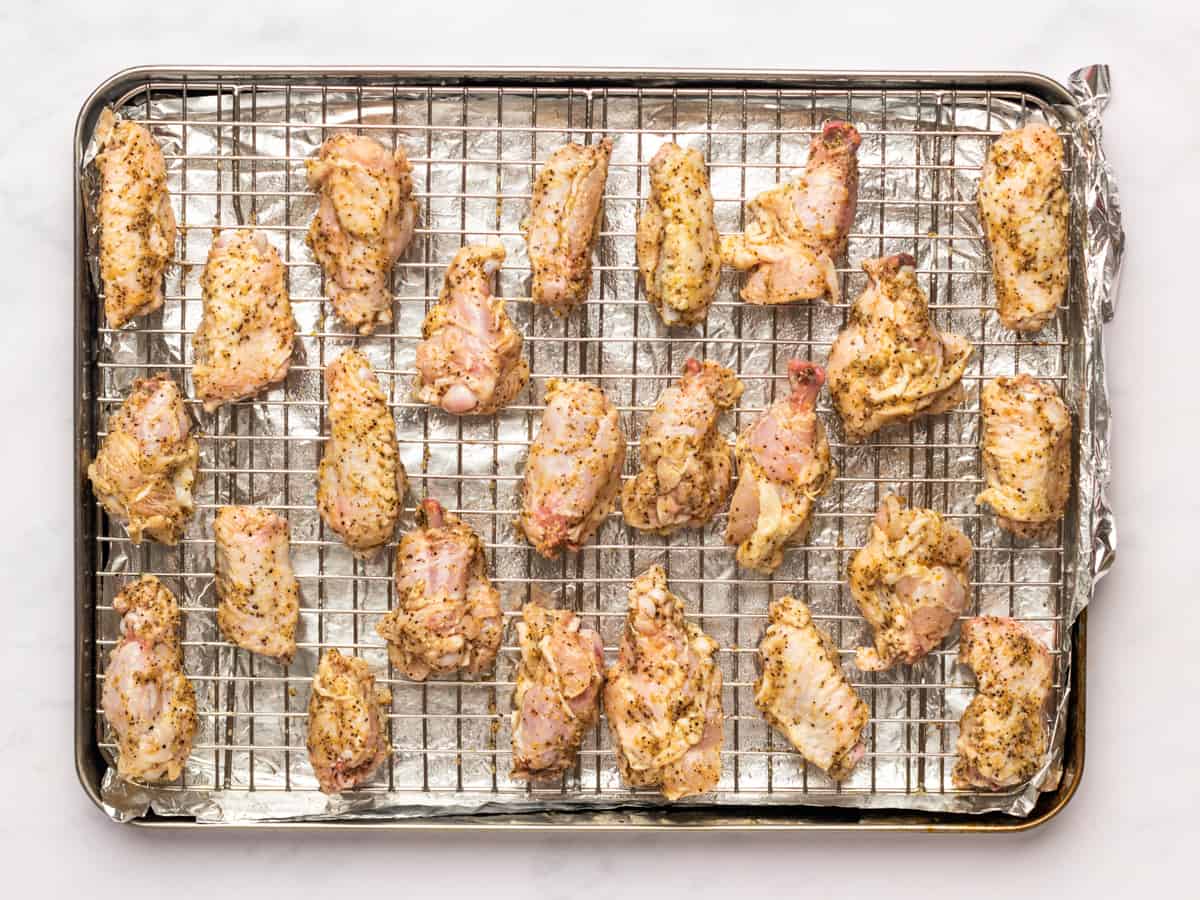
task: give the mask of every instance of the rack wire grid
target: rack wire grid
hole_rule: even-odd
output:
[[[116,106],[147,124],[164,148],[179,234],[163,310],[120,332],[99,326],[89,370],[94,398],[91,453],[135,378],[165,370],[191,391],[191,336],[201,311],[199,278],[214,231],[237,226],[264,231],[282,254],[301,334],[289,379],[259,397],[204,415],[193,400],[202,451],[195,517],[178,547],[137,547],[96,507],[96,677],[99,683],[118,629],[112,597],[132,576],[153,572],[176,592],[185,613],[185,667],[197,690],[200,726],[185,776],[158,792],[316,792],[305,748],[307,695],[318,655],[330,646],[363,657],[394,695],[387,723],[390,759],[361,791],[405,798],[605,804],[658,796],[622,786],[604,720],[589,733],[574,768],[552,783],[531,786],[510,779],[509,710],[519,652],[510,622],[495,672],[475,680],[451,676],[410,683],[392,669],[373,625],[391,607],[394,543],[371,562],[356,561],[320,520],[314,504],[315,473],[326,431],[323,366],[353,344],[371,357],[389,394],[411,487],[402,529],[412,528],[415,501],[433,496],[479,531],[510,621],[536,590],[546,590],[601,633],[611,663],[625,618],[627,585],[646,566],[660,561],[691,616],[719,642],[726,726],[717,794],[693,802],[845,804],[912,806],[959,794],[951,780],[958,717],[974,692],[952,639],[919,663],[876,674],[845,670],[871,709],[865,761],[841,784],[808,765],[763,720],[752,702],[759,641],[770,599],[792,593],[806,599],[845,657],[871,638],[844,581],[849,556],[866,541],[870,519],[888,490],[947,515],[974,543],[970,614],[1013,614],[1042,634],[1055,653],[1055,706],[1068,680],[1070,642],[1064,595],[1064,534],[1039,546],[1013,541],[973,499],[983,483],[979,450],[979,384],[992,376],[1026,371],[1066,388],[1069,350],[1064,309],[1035,341],[1017,339],[998,324],[974,191],[987,147],[1000,131],[1034,118],[1063,127],[1054,109],[1027,92],[981,89],[764,89],[526,85],[353,84],[329,77],[280,81],[213,77],[141,85]],[[545,561],[513,532],[522,459],[537,428],[546,380],[565,375],[600,383],[618,406],[630,446],[625,478],[638,471],[637,436],[660,391],[677,378],[688,355],[714,359],[737,369],[747,391],[723,427],[730,439],[786,387],[786,362],[794,356],[822,361],[864,282],[862,258],[912,252],[938,328],[967,334],[977,348],[964,380],[969,399],[956,411],[887,430],[862,446],[845,442],[826,393],[819,400],[839,475],[817,505],[811,532],[771,578],[736,570],[721,515],[705,529],[662,538],[628,529],[615,511],[584,550]],[[737,298],[741,275],[726,269],[706,325],[691,330],[665,330],[642,294],[636,268],[633,223],[646,190],[646,162],[666,139],[701,148],[709,166],[721,233],[743,229],[747,199],[802,170],[811,138],[834,116],[855,123],[862,135],[858,211],[840,273],[843,301],[757,308]],[[359,339],[334,317],[304,235],[317,202],[307,186],[304,163],[324,138],[347,128],[405,148],[413,165],[421,222],[393,274],[395,323]],[[509,252],[497,286],[524,338],[533,380],[514,405],[492,418],[453,418],[409,399],[421,320],[437,297],[444,268],[460,244],[498,235]],[[298,655],[289,667],[262,660],[223,641],[215,625],[211,519],[221,504],[265,505],[287,515],[302,596]],[[521,223],[540,162],[563,141],[594,142],[606,134],[615,140],[591,294],[586,305],[562,318],[531,303]],[[110,759],[114,745],[97,710],[97,740]]]

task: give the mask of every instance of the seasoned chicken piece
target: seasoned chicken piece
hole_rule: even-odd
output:
[[[178,387],[165,373],[146,379],[139,379],[117,413],[109,417],[106,435],[95,459],[87,470],[98,501],[113,519],[124,524],[131,540],[136,546],[145,537],[169,545],[177,544],[194,510],[192,491],[199,460],[199,443],[190,434],[191,422]]]
[[[592,277],[592,251],[600,230],[603,195],[612,148],[612,139],[605,138],[595,145],[565,144],[547,158],[533,186],[530,214],[522,224],[532,270],[532,300],[562,313],[587,299]]]
[[[849,587],[863,615],[875,631],[875,648],[857,648],[857,667],[866,671],[886,670],[898,661],[914,664],[940,643],[969,603],[969,566],[972,554],[971,541],[934,510],[918,508],[906,509],[903,498],[890,494],[885,497],[875,517],[868,543],[852,556],[849,566]]]
[[[871,280],[851,309],[848,323],[831,346],[827,368],[830,390],[842,418],[847,439],[860,442],[887,425],[947,411],[964,400],[960,381],[972,352],[972,344],[962,336],[938,331],[930,318],[927,299],[917,282],[914,258],[906,253],[864,261],[862,265]]]
[[[222,403],[250,398],[262,389],[285,378],[290,365],[296,328],[287,287],[286,273],[280,257],[262,233],[243,229],[221,234],[212,245],[201,279],[204,312],[193,338],[195,360],[193,378],[197,399],[203,401],[206,412],[214,412]]]
[[[737,561],[743,567],[769,574],[781,565],[785,544],[806,535],[813,503],[826,489],[836,475],[824,429],[816,413],[816,398],[825,379],[824,369],[812,363],[793,359],[789,364],[791,395],[775,403],[739,435],[736,446],[739,479],[731,504],[725,536],[726,543],[738,546]]]
[[[510,403],[529,381],[529,366],[521,355],[523,339],[505,311],[505,301],[491,294],[492,279],[506,255],[498,240],[482,245],[469,245],[458,250],[446,273],[439,301],[429,312],[422,327],[423,339],[416,349],[417,376],[414,388],[414,398],[454,414],[491,414]]]
[[[992,145],[982,171],[977,198],[985,236],[990,245],[1000,320],[1007,328],[1030,334],[1043,328],[1064,298],[1068,280],[1068,228],[1069,202],[1062,175],[1064,152],[1062,141],[1054,130],[1038,122],[1004,134]]]
[[[636,244],[638,263],[647,296],[667,325],[694,325],[704,321],[718,285],[720,273],[720,238],[714,222],[713,201],[703,155],[696,149],[685,150],[672,142],[661,147],[649,164],[650,194],[638,222]]]
[[[325,140],[316,158],[306,162],[309,186],[320,195],[319,208],[308,230],[307,241],[324,272],[328,292],[336,314],[361,334],[370,335],[377,326],[393,322],[390,272],[412,239],[418,206],[413,197],[412,169],[402,148],[390,153],[374,138],[342,133]]]
[[[182,670],[183,660],[179,637],[181,617],[174,595],[152,575],[143,575],[140,580],[128,583],[114,599],[114,608],[122,617],[120,624],[121,637],[112,651],[105,674],[101,701],[105,718],[117,736],[118,772],[123,778],[149,782],[172,781],[179,777],[190,753],[198,722],[194,689]]]
[[[740,293],[743,299],[754,304],[775,304],[826,297],[835,304],[841,298],[834,260],[846,252],[847,237],[856,213],[858,182],[857,152],[861,139],[856,129],[848,123],[833,120],[824,125],[822,135],[812,142],[804,175],[756,196],[746,207],[751,220],[744,234],[726,236],[721,244],[724,263],[750,272]]]
[[[331,433],[318,469],[317,505],[322,518],[360,559],[370,557],[391,538],[395,530],[407,484],[407,476],[399,457],[394,421],[384,392],[370,364],[360,351],[350,349],[326,367],[329,418]]]
[[[714,363],[688,359],[680,382],[664,391],[646,425],[641,438],[640,459],[643,468],[636,477],[625,484],[622,494],[622,509],[626,523],[635,528],[665,534],[684,527],[700,527],[710,520],[728,496],[732,481],[732,450],[717,429],[717,418],[736,403],[745,388],[732,370]]]
[[[510,777],[523,780],[536,780],[558,775],[573,765],[585,733],[595,724],[599,714],[598,704],[603,677],[603,647],[599,634],[583,627],[572,611],[545,608],[535,603],[527,603],[522,610],[522,619],[517,625],[521,656],[513,698],[512,735],[513,768]]]
[[[658,787],[669,801],[713,790],[720,779],[723,720],[721,701],[722,675],[713,658],[719,645],[692,622],[685,621],[683,601],[669,591],[663,567],[653,566],[635,580],[629,592],[628,612],[618,660],[606,673],[604,703],[622,779],[632,787]]]
[[[621,484],[620,477],[626,451],[626,441],[621,429],[617,410],[598,386],[578,381],[551,379],[548,385],[542,425],[531,446],[522,484],[522,511],[515,525],[530,543],[546,558],[556,558],[564,547],[577,551],[594,533],[611,510]]]
[[[474,531],[432,499],[426,499],[420,507],[421,528],[403,536],[397,549],[395,567],[397,607],[379,622],[375,631],[387,641],[391,663],[411,679],[423,681],[431,674],[442,675],[461,669],[473,675],[489,669],[495,661],[504,629],[499,594],[488,578],[483,544]]]
[[[105,313],[108,328],[119,328],[135,317],[155,311],[163,305],[163,275],[175,248],[176,224],[167,187],[165,162],[160,148],[148,130],[141,124],[128,120],[118,121],[110,109],[105,109],[100,116],[96,134],[99,151],[95,158],[100,177],[100,192],[98,202],[100,276],[104,291]]]
[[[287,520],[267,509],[248,506],[224,506],[218,510],[213,523],[215,542],[215,585],[220,601],[217,612],[217,622],[223,635],[237,646],[287,665],[291,662],[296,649],[295,635],[299,614],[299,588],[291,566],[289,526]]]
[[[808,761],[823,769],[832,779],[841,780],[848,776],[865,752],[860,736],[869,719],[869,709],[844,676],[838,651],[828,634],[814,623],[806,603],[787,595],[769,606],[769,625],[759,646],[762,672],[755,684],[755,702],[769,723],[785,735],[794,748]]]
[[[322,656],[312,684],[308,707],[308,726],[307,745],[310,762],[323,793],[336,794],[354,787],[369,779],[389,753],[385,722],[391,700],[390,690],[375,686],[375,677],[364,660],[341,655],[336,649],[329,649]]]
[[[987,487],[976,499],[977,503],[989,505],[996,514],[999,526],[1021,538],[1041,538],[1052,534],[1064,514],[1070,491],[1070,453],[1072,426],[1069,410],[1053,386],[1025,374],[1014,377],[1000,377],[987,382],[982,390],[983,442],[982,458]]]
[[[1053,669],[1050,651],[1014,619],[988,616],[969,619],[963,625],[958,659],[976,673],[977,693],[962,716],[956,748],[960,757],[952,773],[956,787],[995,790],[1019,785],[1033,776],[1042,764],[1048,745],[1046,713],[1052,687]]]

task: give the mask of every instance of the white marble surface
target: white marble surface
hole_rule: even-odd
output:
[[[1082,897],[1160,894],[1185,874],[1196,840],[1200,733],[1193,684],[1200,680],[1195,644],[1200,618],[1191,534],[1200,504],[1190,478],[1200,435],[1193,387],[1200,306],[1193,295],[1200,132],[1194,110],[1200,86],[1200,21],[1191,7],[1010,0],[971,17],[966,3],[772,4],[608,0],[601,14],[566,14],[567,3],[466,2],[363,3],[358,14],[332,11],[344,4],[299,0],[276,7],[221,0],[189,5],[109,0],[73,10],[57,3],[10,0],[0,13],[6,135],[0,145],[0,238],[7,280],[0,348],[11,438],[2,445],[6,508],[0,554],[7,606],[0,736],[0,857],[7,896],[145,896],[314,895],[318,889],[384,891],[403,897],[440,896],[478,885],[498,897],[659,896],[817,895],[913,897],[948,891],[984,897],[1041,893]],[[1095,601],[1091,619],[1087,768],[1080,793],[1048,827],[1014,837],[687,834],[557,836],[209,834],[151,834],[110,824],[93,808],[76,783],[72,765],[71,348],[71,129],[86,93],[115,70],[140,63],[520,64],[1032,69],[1064,79],[1072,68],[1098,60],[1112,65],[1116,99],[1106,121],[1106,142],[1120,179],[1129,243],[1121,309],[1109,332],[1120,559]]]

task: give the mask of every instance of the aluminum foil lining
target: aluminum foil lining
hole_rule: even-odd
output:
[[[253,402],[196,417],[203,451],[197,513],[180,548],[134,547],[98,513],[98,675],[118,634],[111,599],[130,576],[154,571],[175,591],[185,611],[185,665],[197,688],[202,723],[183,783],[152,788],[123,782],[110,768],[101,790],[110,815],[120,821],[154,812],[220,822],[582,812],[598,817],[663,808],[659,795],[622,787],[603,723],[586,739],[577,768],[558,783],[530,790],[508,778],[509,705],[518,652],[511,622],[495,673],[478,682],[448,678],[421,687],[392,672],[374,625],[390,604],[391,552],[357,563],[322,525],[314,509],[314,474],[324,434],[322,366],[348,346],[359,345],[391,388],[403,458],[413,485],[402,529],[411,528],[414,501],[433,495],[480,531],[510,621],[534,590],[549,590],[602,632],[610,660],[618,643],[629,580],[653,562],[667,565],[673,589],[721,646],[727,722],[722,782],[715,794],[677,804],[697,808],[809,805],[1024,814],[1060,776],[1070,669],[1070,627],[1113,560],[1117,534],[1109,501],[1109,410],[1101,327],[1114,310],[1123,244],[1117,189],[1101,145],[1101,115],[1109,97],[1108,69],[1094,65],[1071,76],[1075,105],[1055,109],[1018,92],[871,89],[674,92],[669,89],[445,88],[264,87],[235,81],[135,96],[119,113],[147,121],[165,150],[181,237],[164,310],[119,333],[102,330],[97,342],[101,422],[147,371],[170,370],[190,392],[191,336],[200,315],[199,276],[215,229],[248,225],[264,229],[284,256],[301,336],[289,381]],[[706,330],[664,330],[638,288],[632,239],[646,162],[666,139],[702,149],[710,164],[718,225],[724,234],[743,227],[745,200],[802,168],[811,136],[831,117],[848,118],[863,132],[861,202],[841,280],[847,302],[865,286],[860,260],[895,252],[913,252],[939,327],[968,335],[978,345],[963,410],[891,431],[862,447],[846,444],[825,396],[821,404],[841,476],[819,506],[807,544],[790,552],[774,579],[746,577],[722,542],[723,517],[701,532],[660,539],[628,531],[615,513],[583,553],[552,563],[534,555],[511,530],[518,482],[548,377],[565,374],[597,380],[619,406],[631,449],[626,475],[637,472],[636,438],[656,398],[692,354],[736,367],[748,389],[724,428],[732,435],[786,387],[786,361],[795,355],[823,361],[849,304],[756,308],[737,300],[738,275],[726,270]],[[871,707],[867,759],[839,786],[791,752],[754,709],[755,652],[770,598],[800,593],[847,656],[870,636],[843,582],[848,555],[865,542],[869,520],[888,489],[947,514],[975,543],[973,612],[1018,615],[1056,651],[1052,749],[1043,768],[1026,786],[997,794],[955,791],[951,781],[957,721],[973,694],[971,674],[956,664],[957,633],[920,664],[871,675],[845,666]],[[305,184],[303,164],[329,132],[358,126],[410,153],[422,209],[419,234],[395,271],[396,323],[389,333],[357,339],[332,317],[303,234],[316,205]],[[1075,254],[1069,307],[1034,341],[1016,341],[996,321],[989,266],[974,205],[975,183],[992,134],[1033,117],[1053,123],[1067,139]],[[525,340],[534,375],[531,388],[495,419],[459,421],[412,403],[409,394],[418,329],[456,247],[496,234],[509,251],[498,285]],[[1058,381],[1077,417],[1076,499],[1054,547],[1016,543],[973,503],[980,484],[978,394],[983,379],[1020,370]],[[595,140],[607,132],[615,140],[595,282],[587,307],[562,320],[527,302],[529,269],[520,230],[537,161],[565,140]],[[223,643],[215,625],[211,529],[215,508],[225,503],[265,504],[287,512],[302,592],[299,654],[287,670]],[[335,798],[317,792],[304,747],[308,682],[326,646],[360,654],[394,691],[389,729],[394,755],[367,789]],[[96,174],[92,144],[83,169],[94,279]],[[100,747],[112,759],[111,740],[98,713]]]

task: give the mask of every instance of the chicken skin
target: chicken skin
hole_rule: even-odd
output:
[[[987,382],[982,390],[983,442],[982,459],[987,488],[976,497],[976,503],[989,505],[996,514],[999,526],[1020,538],[1037,539],[1051,535],[1064,514],[1070,491],[1070,455],[1072,428],[1069,410],[1054,387],[1025,374],[1014,377],[1000,377]]]
[[[348,350],[326,367],[328,410],[331,433],[318,469],[317,506],[323,520],[359,558],[369,558],[393,536],[407,485],[407,476],[399,457],[394,421],[384,391],[368,360],[358,350]]]
[[[192,491],[199,461],[199,443],[190,433],[191,423],[178,385],[164,373],[135,381],[132,391],[118,411],[108,419],[106,435],[95,459],[88,468],[88,475],[98,501],[113,519],[124,524],[131,541],[137,546],[144,537],[169,545],[177,544],[194,510]]]
[[[1062,141],[1053,129],[1040,123],[1033,123],[1003,134],[993,143],[982,171],[977,198],[985,237],[990,247],[1000,320],[1004,326],[1017,332],[1032,333],[1041,330],[1064,300],[1068,279],[1068,232],[1069,202],[1062,174],[1064,150]]]
[[[663,567],[653,566],[635,580],[629,592],[628,614],[618,660],[606,673],[604,704],[622,777],[631,787],[659,787],[668,801],[712,791],[720,779],[723,718],[721,698],[722,674],[713,659],[719,645],[684,617],[683,601],[669,591]]]
[[[183,660],[179,637],[181,615],[174,595],[152,575],[146,575],[126,585],[114,600],[114,609],[122,616],[120,627],[121,636],[111,653],[105,675],[101,701],[105,718],[117,736],[118,772],[122,778],[152,783],[177,780],[189,755],[198,724],[194,689],[182,670]]]
[[[695,325],[704,321],[718,285],[721,264],[719,235],[714,222],[714,205],[703,155],[696,149],[685,150],[674,143],[667,143],[660,148],[649,164],[650,195],[638,221],[636,240],[637,259],[647,297],[667,325]]]
[[[927,299],[917,282],[914,258],[906,253],[864,261],[862,265],[870,279],[869,285],[852,305],[848,323],[831,346],[827,368],[830,390],[841,417],[847,439],[860,442],[887,425],[947,411],[963,401],[961,379],[972,352],[972,343],[958,335],[939,332],[930,319]]]
[[[973,550],[970,540],[935,511],[921,508],[906,509],[903,499],[893,494],[885,497],[874,519],[868,543],[854,554],[849,563],[849,587],[863,615],[875,631],[875,647],[858,647],[856,661],[858,668],[867,672],[889,669],[896,661],[913,664],[939,645],[969,603],[969,567]]]
[[[170,204],[163,153],[144,125],[128,120],[118,121],[110,109],[104,109],[97,125],[98,152],[95,159],[100,177],[100,191],[97,209],[99,224],[99,265],[104,294],[105,316],[108,328],[120,328],[135,317],[150,313],[162,307],[164,301],[163,276],[174,252],[176,236],[176,220]]]
[[[839,302],[840,293],[835,260],[846,252],[847,238],[856,213],[858,185],[857,151],[862,139],[855,128],[846,122],[832,121],[825,123],[821,136],[813,140],[804,174],[757,196],[747,206],[750,222],[745,233],[724,238],[721,251],[724,262],[740,270],[751,270],[740,293],[743,299],[753,304],[776,304],[827,297],[830,302]]]
[[[395,567],[397,607],[379,622],[375,631],[388,642],[389,656],[394,666],[413,680],[424,681],[430,674],[443,675],[460,669],[475,675],[493,666],[501,641],[503,624],[499,593],[487,578],[484,546],[474,531],[456,517],[444,511],[439,502],[429,498],[421,504],[422,527],[404,536],[398,545]]]
[[[795,359],[788,364],[792,394],[776,402],[738,436],[736,447],[739,477],[731,504],[725,536],[726,543],[737,546],[737,564],[769,575],[780,565],[787,542],[802,538],[807,532],[813,501],[823,493],[836,475],[824,429],[816,413],[816,397],[826,377],[822,367]]]
[[[309,187],[320,195],[319,208],[308,230],[307,241],[325,274],[327,289],[336,315],[361,334],[370,335],[376,327],[393,321],[390,272],[412,239],[419,206],[413,198],[412,168],[402,148],[390,153],[374,138],[343,133],[327,138],[315,158],[306,162]]]
[[[1053,667],[1050,651],[1014,619],[988,616],[970,619],[963,624],[959,661],[974,670],[978,691],[961,718],[956,747],[959,757],[952,776],[958,788],[974,787],[995,790],[1012,787],[1030,779],[1041,766],[1048,746],[1046,711],[1052,687]]]
[[[336,794],[354,787],[369,779],[389,753],[385,722],[391,699],[390,690],[375,686],[375,679],[365,660],[341,655],[336,649],[329,649],[322,656],[312,684],[308,708],[307,746],[310,762],[323,793]]]
[[[548,384],[542,425],[531,446],[522,484],[522,511],[515,525],[542,556],[555,559],[563,548],[578,550],[595,532],[611,510],[621,484],[620,476],[626,453],[626,441],[621,429],[617,410],[599,387],[585,382],[553,379]]]
[[[493,413],[510,403],[529,381],[529,366],[521,355],[523,339],[505,311],[505,302],[491,294],[492,279],[506,255],[498,240],[482,245],[469,245],[459,250],[448,268],[438,303],[429,311],[422,328],[423,339],[417,348],[414,398],[456,415]]]
[[[622,494],[622,509],[626,523],[632,527],[665,535],[684,527],[700,527],[709,521],[728,496],[732,481],[733,462],[731,449],[717,429],[717,418],[736,403],[745,388],[732,370],[714,363],[688,359],[680,382],[664,391],[646,425],[640,443],[641,472],[625,484]]]
[[[194,357],[193,379],[197,398],[203,402],[206,412],[213,412],[222,404],[252,397],[267,386],[285,379],[290,365],[296,328],[287,287],[286,272],[278,254],[261,232],[239,230],[222,233],[213,244],[201,279],[204,313],[193,337]]]
[[[559,775],[574,764],[581,743],[586,733],[596,723],[603,675],[603,644],[596,631],[582,628],[573,611],[546,609],[535,603],[527,603],[517,626],[521,655],[513,701],[512,726],[513,779],[538,780]]]
[[[286,665],[291,663],[296,649],[295,634],[299,616],[299,589],[290,560],[290,534],[287,520],[267,509],[247,506],[224,506],[218,510],[213,523],[215,542],[215,581],[218,598],[217,623],[223,635],[237,646]]]
[[[592,252],[600,230],[603,197],[612,147],[611,139],[605,138],[595,145],[566,144],[554,151],[546,160],[533,186],[530,214],[522,224],[532,271],[531,297],[533,301],[563,313],[587,299],[592,279]]]

